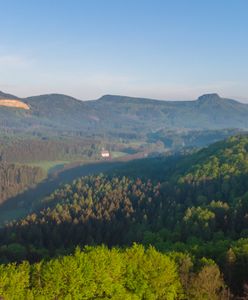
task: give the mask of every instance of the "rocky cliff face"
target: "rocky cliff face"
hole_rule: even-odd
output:
[[[29,110],[30,108],[27,104],[23,102],[18,100],[8,99],[1,99],[0,102],[0,106],[10,107],[22,109]]]

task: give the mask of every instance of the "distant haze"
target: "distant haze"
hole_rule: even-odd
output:
[[[198,1],[194,0],[183,1],[179,0],[152,0],[136,1],[130,0],[120,1],[112,0],[100,1],[96,0],[72,1],[60,0],[26,1],[1,1],[0,34],[1,38],[0,49],[0,89],[24,97],[46,93],[60,92],[84,100],[97,98],[105,94],[113,94],[172,100],[196,99],[198,95],[215,92],[225,97],[237,99],[244,102],[248,102],[248,62],[247,58],[248,46],[247,34],[248,22],[247,14],[248,4],[246,0],[229,1],[223,0]]]

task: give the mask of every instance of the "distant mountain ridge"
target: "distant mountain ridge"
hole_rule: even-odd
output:
[[[13,95],[5,93],[1,91],[0,92],[0,99],[16,99],[14,100],[21,99]]]
[[[14,108],[0,107],[0,129],[16,130],[27,132],[38,132],[42,133],[55,132],[80,132],[80,134],[96,134],[109,133],[118,135],[133,134],[139,132],[145,133],[158,130],[162,128],[173,129],[212,129],[233,128],[248,129],[248,105],[232,99],[222,98],[217,94],[207,94],[200,96],[197,100],[175,101],[167,101],[115,95],[105,95],[96,100],[82,101],[66,95],[60,94],[50,94],[23,98],[0,92],[0,99],[17,99],[25,103],[30,107],[29,111],[19,110]]]

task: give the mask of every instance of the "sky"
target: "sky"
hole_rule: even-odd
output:
[[[0,90],[23,97],[48,93],[64,93],[83,100],[96,99],[105,94],[114,94],[173,100],[186,100],[195,99],[202,94],[216,92],[222,96],[248,102],[248,0],[242,0],[79,0],[0,0]]]

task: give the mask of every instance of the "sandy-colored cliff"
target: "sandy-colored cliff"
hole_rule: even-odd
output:
[[[17,108],[22,109],[29,110],[30,108],[27,104],[23,102],[18,100],[6,99],[0,99],[0,106],[3,106]]]

